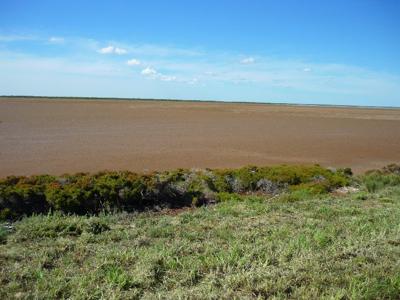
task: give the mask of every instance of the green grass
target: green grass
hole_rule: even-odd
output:
[[[185,209],[178,212],[169,210],[158,212],[103,214],[96,216],[84,216],[53,214],[28,217],[14,223],[12,232],[0,231],[0,286],[0,299],[137,299],[358,299],[400,299],[400,186],[388,184],[368,193],[365,181],[360,180],[361,192],[344,196],[311,194],[301,188],[272,198],[265,196],[242,196],[226,193],[219,194],[220,202],[214,205]]]

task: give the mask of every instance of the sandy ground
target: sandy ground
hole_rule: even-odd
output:
[[[24,99],[0,98],[0,176],[36,174],[40,173],[59,174],[70,172],[109,170],[130,170],[140,172],[178,168],[207,167],[214,168],[237,167],[249,164],[264,165],[283,163],[318,163],[325,166],[343,167],[348,165],[358,172],[400,161],[400,110],[349,108],[315,107],[253,104],[141,101],[111,101],[43,99]]]

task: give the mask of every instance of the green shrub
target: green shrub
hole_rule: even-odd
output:
[[[385,166],[382,171],[384,173],[389,174],[393,174],[400,175],[400,165],[398,164],[390,164],[386,166]]]
[[[48,204],[45,199],[44,192],[45,187],[39,184],[35,185],[25,183],[19,178],[16,180],[11,180],[8,178],[5,180],[0,182],[0,211],[1,213],[0,218],[5,219],[14,217],[26,214],[26,215],[30,215],[34,213],[42,213],[48,211]]]
[[[82,213],[82,207],[89,196],[86,191],[74,185],[69,185],[62,187],[57,184],[52,184],[47,187],[45,194],[48,202],[54,210],[59,210],[66,213]]]
[[[10,208],[7,207],[7,208],[2,209],[0,212],[0,221],[12,219],[14,215],[13,214],[13,213]]]
[[[294,186],[292,186],[289,190],[293,192],[302,191],[302,192],[306,192],[311,195],[320,195],[329,192],[330,188],[330,186],[328,184],[324,183],[305,183]]]
[[[5,244],[7,240],[8,231],[1,225],[0,226],[0,244]]]
[[[361,180],[368,192],[370,192],[374,193],[380,190],[385,187],[390,186],[399,186],[400,184],[400,175],[398,175],[394,173],[389,173],[377,171],[371,171],[373,172],[368,172],[366,175],[362,176]]]
[[[367,189],[367,191],[371,193],[375,193],[377,190],[382,188],[383,186],[383,184],[381,182],[369,179],[365,181],[365,185]]]
[[[293,198],[302,193],[296,190],[306,190],[311,195],[326,193],[337,187],[348,185],[351,180],[351,170],[346,170],[334,172],[318,165],[308,166],[297,166],[281,165],[270,167],[263,167],[249,166],[237,169],[213,170],[189,170],[181,169],[146,175],[142,175],[130,172],[100,172],[95,174],[81,173],[70,175],[66,174],[59,177],[46,175],[23,177],[10,176],[0,181],[0,218],[5,219],[15,219],[25,215],[39,214],[54,211],[77,214],[95,214],[105,211],[134,211],[154,208],[171,207],[197,206],[212,202],[235,198],[234,194],[275,194],[288,190],[295,191]]]

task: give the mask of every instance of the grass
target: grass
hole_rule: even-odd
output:
[[[59,213],[27,217],[14,223],[12,233],[6,230],[0,231],[0,290],[0,299],[172,299],[395,299],[400,298],[400,186],[396,184],[383,184],[373,191],[367,188],[369,180],[361,179],[359,192],[342,196],[330,194],[310,194],[301,189],[287,192],[274,197],[220,193],[221,201],[214,205],[157,212],[103,214],[96,216],[64,215]]]

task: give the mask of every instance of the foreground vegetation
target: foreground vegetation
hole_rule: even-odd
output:
[[[218,201],[226,197],[231,193],[252,193],[275,194],[284,191],[298,190],[299,194],[303,193],[322,194],[349,183],[350,170],[331,171],[317,165],[313,166],[282,166],[258,168],[254,166],[233,170],[177,170],[143,175],[130,172],[103,172],[95,174],[81,173],[73,175],[64,175],[59,177],[46,175],[23,177],[10,176],[0,181],[0,219],[15,219],[25,215],[60,211],[65,213],[86,214],[93,214],[106,211],[139,211],[147,209],[156,209],[171,207],[197,206]]]
[[[182,298],[201,299],[286,299],[400,299],[400,169],[396,165],[355,178],[344,171],[336,172],[314,167],[295,167],[289,174],[307,170],[308,176],[290,183],[280,181],[279,190],[262,190],[256,186],[244,191],[214,191],[216,204],[199,207],[191,206],[175,209],[108,213],[104,212],[94,215],[69,215],[59,212],[31,216],[12,223],[4,223],[0,233],[0,299],[58,299],[63,298],[86,299],[158,299],[178,299]],[[355,189],[338,189],[332,187],[351,184]],[[313,174],[314,169],[323,170],[324,174]],[[244,176],[240,186],[246,186]],[[241,169],[240,174],[249,169]]]

